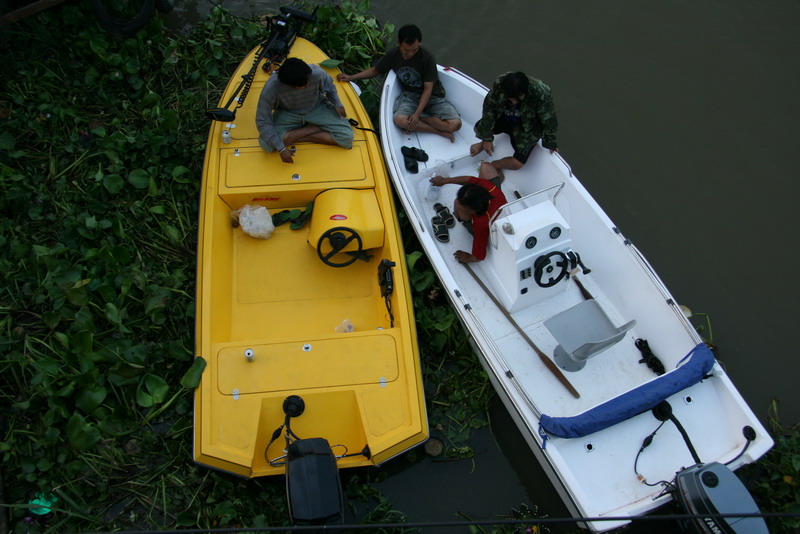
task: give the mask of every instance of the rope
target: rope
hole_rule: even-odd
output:
[[[567,523],[573,524],[591,522],[616,521],[646,522],[661,521],[674,521],[711,518],[800,518],[800,513],[796,512],[786,513],[715,513],[693,514],[656,514],[640,516],[570,517],[544,517],[521,519],[466,521],[389,523],[295,526],[249,527],[208,529],[158,530],[162,534],[186,534],[268,532],[288,531],[293,532],[318,531],[373,530],[377,528],[386,529],[416,529],[430,527],[434,528],[515,525],[543,525]],[[152,534],[152,530],[97,532],[87,534]]]

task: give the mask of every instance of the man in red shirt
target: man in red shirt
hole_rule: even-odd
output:
[[[502,206],[508,202],[500,188],[503,179],[495,168],[489,163],[483,162],[480,167],[478,177],[466,176],[447,177],[437,176],[432,177],[430,181],[434,186],[441,186],[445,184],[459,184],[463,186],[458,191],[454,206],[454,216],[463,223],[473,236],[473,244],[471,253],[461,250],[455,251],[454,256],[460,263],[468,263],[481,261],[486,258],[489,233],[489,221],[493,214]]]

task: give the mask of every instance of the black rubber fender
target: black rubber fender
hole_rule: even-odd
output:
[[[101,27],[106,30],[109,34],[118,39],[123,39],[131,36],[144,27],[154,14],[157,0],[129,0],[134,7],[131,11],[131,15],[127,17],[123,17],[108,8],[111,6],[119,5],[127,0],[90,0],[91,6],[96,16]]]

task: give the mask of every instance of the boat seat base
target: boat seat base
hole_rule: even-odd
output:
[[[626,332],[636,325],[636,319],[616,328],[598,302],[594,299],[588,299],[544,321],[546,327],[560,344],[555,348],[554,358],[557,365],[566,371],[573,372],[581,370],[585,365],[588,359],[610,348],[621,340],[625,336]]]

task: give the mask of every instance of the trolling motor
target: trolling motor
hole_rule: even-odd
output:
[[[673,414],[672,409],[667,401],[663,401],[653,408],[652,413],[663,424],[669,420],[677,427],[696,464],[678,472],[672,483],[663,482],[671,491],[676,502],[683,512],[700,517],[680,521],[684,530],[693,534],[769,534],[766,524],[762,517],[723,517],[716,514],[760,514],[760,510],[747,489],[741,481],[727,466],[742,456],[756,436],[755,430],[749,426],[745,426],[742,431],[747,443],[738,455],[724,464],[713,462],[705,464],[701,461],[684,428]],[[659,428],[645,438],[639,453],[651,444]]]
[[[280,437],[282,431],[285,427],[286,455],[269,461],[271,466],[286,464],[286,487],[290,518],[295,525],[321,525],[342,523],[344,517],[343,494],[335,456],[327,440],[323,438],[311,438],[301,439],[290,428],[291,419],[301,416],[305,410],[305,403],[302,398],[296,395],[290,395],[283,401],[283,410],[286,415],[284,422],[274,433],[265,451],[265,457],[271,444]]]
[[[268,19],[270,28],[270,36],[268,40],[262,43],[250,71],[242,77],[242,81],[224,106],[207,110],[206,115],[212,120],[224,122],[230,122],[235,119],[236,111],[242,107],[252,84],[259,65],[266,58],[267,62],[263,66],[264,70],[269,70],[273,64],[280,63],[285,59],[304,23],[316,21],[316,15],[307,13],[299,9],[283,5],[280,9],[281,14]],[[236,106],[233,110],[229,109],[238,96],[238,100]]]

